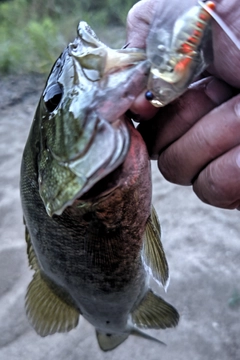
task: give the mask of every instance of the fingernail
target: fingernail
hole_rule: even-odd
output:
[[[236,163],[239,168],[240,168],[240,153],[239,153],[236,158]]]
[[[129,45],[130,43],[129,42],[123,46],[122,49],[126,49]]]
[[[240,103],[239,102],[235,104],[234,109],[236,114],[239,119],[240,117]]]
[[[230,98],[232,98],[231,97],[233,93],[231,87],[226,84],[222,81],[215,78],[213,78],[206,86],[205,91],[206,95],[217,105],[219,105]]]

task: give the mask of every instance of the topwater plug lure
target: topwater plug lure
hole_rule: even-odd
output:
[[[211,1],[203,2],[199,0],[198,5],[191,8],[175,21],[170,29],[167,23],[165,28],[163,27],[158,33],[151,30],[147,41],[147,54],[151,62],[151,66],[148,84],[148,90],[145,94],[146,99],[150,101],[155,107],[163,107],[184,93],[197,76],[213,61],[213,54],[211,40],[212,40],[211,31],[211,21],[213,17],[237,47],[240,50],[240,42],[235,35],[219,16],[214,11],[216,7],[215,3]],[[156,41],[158,44],[156,53]],[[155,42],[155,52],[153,51]]]
[[[211,37],[210,30],[211,15],[202,6],[198,5],[193,7],[176,20],[172,30],[172,34],[169,34],[169,30],[160,29],[161,38],[159,34],[160,42],[157,48],[158,50],[156,54],[151,53],[151,44],[153,36],[149,35],[147,44],[150,43],[149,56],[152,64],[148,82],[148,90],[145,95],[147,99],[156,107],[160,107],[164,106],[182,94],[197,75],[199,75],[209,62],[206,58],[203,50],[205,45]],[[216,5],[212,2],[208,1],[205,5],[213,11]]]

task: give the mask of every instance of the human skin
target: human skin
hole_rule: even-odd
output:
[[[147,145],[151,158],[158,160],[159,169],[165,178],[174,183],[182,185],[192,185],[195,193],[203,202],[219,207],[229,209],[240,208],[240,96],[239,92],[240,84],[240,51],[216,22],[212,20],[214,61],[203,75],[202,79],[192,84],[186,93],[172,103],[160,109],[154,108],[145,98],[143,93],[136,99],[131,109],[136,121],[140,121],[139,129]],[[161,15],[161,9],[169,7],[169,15],[176,8],[183,6],[183,2],[176,0],[141,0],[129,12],[127,22],[127,42],[130,47],[145,48],[147,36],[156,10]],[[239,0],[215,0],[216,12],[238,37],[240,27],[240,11]],[[195,5],[197,1],[189,0],[189,7]]]

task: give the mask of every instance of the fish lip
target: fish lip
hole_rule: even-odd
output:
[[[115,191],[121,187],[121,179],[122,167],[127,156],[127,154],[126,153],[125,157],[121,163],[114,169],[99,181],[95,184],[87,191],[76,199],[77,200],[92,201],[92,200],[96,201],[111,196]],[[113,183],[110,188],[105,189],[107,190],[100,189],[96,195],[96,192],[92,194],[94,187],[98,187],[101,181],[107,182],[111,182]],[[133,127],[135,128],[133,121],[127,116],[125,116],[125,120],[128,125],[128,127]],[[117,120],[114,122],[116,123],[119,121]]]
[[[54,215],[61,215],[68,206],[72,206],[76,200],[84,198],[84,194],[89,193],[94,186],[98,184],[101,180],[105,181],[106,177],[113,174],[116,175],[115,170],[119,170],[121,165],[125,160],[129,150],[130,145],[130,141],[129,120],[128,122],[125,116],[123,120],[123,118],[115,120],[111,125],[111,127],[115,128],[118,135],[115,136],[116,146],[120,140],[119,147],[113,149],[114,151],[109,158],[105,159],[105,162],[98,167],[91,173],[91,165],[89,169],[90,173],[89,177],[81,178],[83,183],[71,198],[67,200],[64,200],[64,191],[62,191],[65,187],[61,185],[60,191],[56,193],[54,198],[45,198],[40,194],[46,209],[47,214],[51,217]],[[104,190],[99,191],[96,195],[96,192],[91,198],[96,198],[107,196],[115,189],[112,188],[108,189],[104,186]],[[77,170],[74,172],[70,169],[73,173],[78,178]],[[83,165],[88,167],[88,163],[84,160],[86,165]],[[116,180],[113,185],[116,189]],[[66,167],[66,162],[64,162],[64,166]],[[61,193],[63,197],[61,201]]]
[[[73,157],[68,160],[62,158],[56,154],[55,154],[50,145],[49,146],[46,140],[46,146],[53,157],[56,160],[63,166],[68,166],[72,163],[73,163],[79,159],[84,155],[85,155],[91,146],[94,140],[95,136],[95,134],[93,134],[86,148],[81,153],[77,154]],[[119,118],[109,123],[113,126],[112,127],[116,128],[120,127],[117,125],[119,124],[121,120]],[[129,120],[130,122],[132,121],[130,120]]]

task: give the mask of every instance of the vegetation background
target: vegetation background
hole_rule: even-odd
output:
[[[77,25],[80,20],[86,21],[93,29],[101,40],[114,48],[118,48],[124,46],[124,36],[125,32],[124,28],[128,11],[136,1],[132,0],[103,0],[99,1],[93,0],[51,0],[47,1],[43,0],[0,0],[0,74],[27,73],[25,72],[44,73],[49,72],[50,68],[66,45],[75,38]]]

